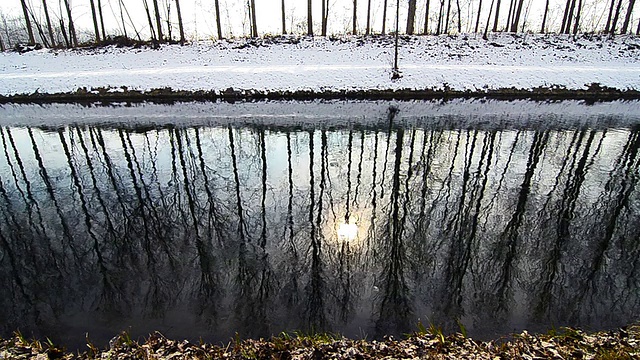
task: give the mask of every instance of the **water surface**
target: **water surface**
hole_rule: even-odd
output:
[[[101,345],[121,330],[130,330],[135,337],[158,329],[169,337],[226,341],[236,332],[245,337],[266,336],[284,331],[332,331],[359,338],[414,331],[418,322],[438,324],[453,332],[461,322],[472,336],[490,338],[521,329],[540,330],[566,325],[601,329],[635,322],[640,309],[640,202],[637,184],[639,179],[640,115],[627,103],[609,105],[505,103],[355,103],[360,112],[349,113],[349,103],[330,103],[262,104],[269,112],[255,113],[261,104],[229,105],[141,105],[128,108],[61,106],[44,107],[16,106],[4,107],[5,123],[1,129],[0,174],[0,321],[4,337],[16,329],[81,348],[86,334]]]

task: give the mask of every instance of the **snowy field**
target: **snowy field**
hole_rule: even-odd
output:
[[[328,38],[285,38],[194,43],[185,46],[167,45],[158,50],[108,47],[96,49],[58,50],[40,50],[22,54],[9,52],[0,54],[0,91],[2,95],[70,92],[82,88],[110,87],[114,92],[123,87],[134,90],[146,90],[169,87],[175,90],[211,90],[219,92],[231,87],[237,90],[283,91],[312,90],[367,90],[426,89],[479,90],[507,88],[526,89],[541,87],[563,87],[569,89],[583,89],[593,83],[624,90],[640,90],[640,38],[633,36],[618,36],[612,39],[605,36],[587,36],[491,34],[487,42],[480,35],[401,37],[398,63],[403,78],[392,81],[393,39],[389,37],[364,39],[360,37]]]

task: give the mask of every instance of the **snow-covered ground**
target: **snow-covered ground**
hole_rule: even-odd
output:
[[[7,52],[0,54],[0,94],[56,93],[103,87],[143,90],[170,87],[175,90],[205,90],[222,91],[228,88],[266,91],[390,89],[429,89],[476,90],[509,88],[524,89],[559,86],[569,89],[582,89],[593,83],[624,90],[640,90],[640,37],[618,36],[613,39],[603,36],[526,35],[494,34],[486,42],[479,35],[404,37],[400,40],[399,62],[402,78],[392,82],[391,73],[394,51],[392,37],[366,39],[354,37],[333,39],[319,38],[286,38],[198,43],[184,46],[167,45],[158,50],[108,47],[104,48],[59,51],[41,50],[23,54]]]

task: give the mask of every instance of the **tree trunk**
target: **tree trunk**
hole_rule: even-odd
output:
[[[384,0],[383,7],[383,12],[382,25],[381,34],[384,35],[386,31],[385,32],[386,28],[387,10],[388,0]]]
[[[629,4],[626,15],[622,30],[621,31],[622,35],[627,33],[633,9],[635,4],[635,0],[629,0]]]
[[[615,0],[611,0],[611,3],[608,15],[607,22],[605,28],[605,33],[609,33],[614,10],[615,6]]]
[[[313,36],[313,23],[312,0],[308,0],[307,3],[307,35],[309,36]]]
[[[478,33],[479,27],[480,18],[481,14],[482,4],[482,0],[480,0],[479,3],[478,8],[478,12],[476,22],[475,31],[473,32]]]
[[[46,2],[46,0],[43,0],[43,7],[47,24],[47,28],[49,35],[52,47],[56,47],[56,43],[52,25],[51,22],[48,9]]]
[[[22,7],[25,21],[27,29],[29,39],[29,43],[30,45],[34,45],[35,44],[35,40],[29,15],[27,5],[25,1],[26,0],[21,0]]]
[[[501,0],[498,0],[496,6],[496,11],[495,15],[493,28],[492,30],[493,32],[497,32],[498,25],[499,19],[499,13],[501,2]]]
[[[445,33],[448,34],[449,34],[449,24],[451,8],[451,0],[449,0],[448,3],[446,16],[445,27]]]
[[[640,21],[639,21],[636,33],[636,35],[640,35]]]
[[[617,24],[621,10],[622,0],[619,0],[616,9],[615,13],[614,18],[611,25],[610,32],[611,35],[614,35],[616,30]]]
[[[579,0],[578,5],[575,21],[573,32],[573,33],[575,36],[578,32],[579,27],[580,23],[581,13],[583,3],[582,0]]]
[[[571,6],[571,1],[573,0],[567,0],[564,13],[560,31],[561,34],[565,33],[566,25],[567,21],[569,20],[569,16],[568,16]]]
[[[184,30],[183,26],[183,22],[181,14],[181,10],[179,0],[175,0],[176,2],[176,7],[178,19],[179,28],[180,38],[180,43],[183,44],[184,44],[185,40]]]
[[[440,0],[440,7],[438,17],[437,29],[436,30],[436,35],[440,35],[441,34],[442,26],[442,21],[444,17],[444,6],[445,0]]]
[[[153,0],[154,9],[155,13],[155,17],[157,29],[157,33],[158,41],[162,43],[163,41],[164,43],[164,36],[163,36],[161,20],[159,7],[158,4],[158,0]]]
[[[150,31],[151,38],[153,43],[157,45],[157,41],[155,29],[154,28],[152,19],[150,11],[148,4],[146,0],[143,0],[143,3],[147,17],[148,23],[149,23]]]
[[[522,11],[524,0],[520,0],[518,4],[517,9],[514,14],[515,14],[514,17],[513,25],[511,29],[512,32],[517,32],[518,25],[520,20],[520,18]]]
[[[282,0],[281,5],[281,11],[282,29],[282,34],[285,35],[286,35],[286,27],[285,8],[285,0]],[[218,1],[219,0],[216,0],[216,5]],[[323,6],[324,4],[324,0],[322,0],[323,2]]]
[[[460,0],[456,0],[457,11],[458,23],[458,33],[460,33],[462,32],[461,25],[461,11]]]
[[[545,29],[547,17],[548,13],[549,5],[550,0],[547,0],[546,3],[544,11],[544,13],[541,28],[540,33],[545,33]]]
[[[322,13],[321,20],[322,26],[321,33],[322,31],[322,36],[326,36],[327,34],[327,26],[329,7],[329,0],[321,0],[322,2]]]
[[[168,40],[168,41],[172,41],[173,39],[173,35],[172,30],[173,27],[171,23],[171,2],[169,1],[165,1],[166,7],[166,14],[165,19],[167,26],[167,32],[165,36]]]
[[[414,31],[414,27],[416,10],[416,4],[417,0],[408,0],[408,13],[406,30],[406,34],[409,35],[413,35]]]
[[[64,22],[62,18],[60,18],[60,27],[66,47],[70,49],[71,45],[65,29],[66,29],[65,26]]]
[[[367,13],[367,17],[366,30],[365,35],[369,35],[370,33],[370,25],[371,7],[371,0],[368,0]]]
[[[255,0],[250,0],[251,4],[251,9],[252,9],[251,13],[251,17],[253,33],[252,36],[256,38],[258,37],[257,20],[256,9],[255,4]],[[308,0],[310,1],[312,0]]]
[[[506,32],[510,31],[511,27],[512,20],[514,11],[515,3],[518,0],[511,0],[510,3],[507,21],[507,23],[505,27],[505,32]]]
[[[94,28],[95,35],[95,39],[96,43],[100,43],[100,33],[99,29],[97,16],[95,6],[95,4],[93,0],[89,0],[91,8],[92,17]]]
[[[0,36],[0,52],[4,52],[5,51],[5,47],[4,43],[2,39],[2,36]]]
[[[71,40],[72,44],[72,46],[78,46],[78,42],[74,24],[72,16],[71,8],[68,0],[64,0],[65,6],[66,9],[69,22],[69,36]]]
[[[107,39],[107,36],[104,23],[104,20],[102,8],[102,0],[97,0],[98,10],[99,17],[101,26],[102,34],[102,39],[105,40]]]
[[[488,40],[488,34],[489,26],[491,19],[493,7],[495,0],[492,0],[490,7],[489,16],[488,14],[487,22],[483,36],[484,41]]]
[[[38,21],[34,14],[30,9],[29,11],[30,15],[34,25],[35,25],[37,31],[39,36],[42,41],[44,46],[48,48],[49,44],[41,25]]]
[[[429,14],[429,10],[430,0],[426,0],[425,14],[425,18],[424,25],[423,34],[426,35],[428,34],[428,28]]]
[[[126,24],[124,18],[124,14],[122,0],[120,0],[118,1],[119,5],[120,15],[123,28],[123,34],[125,38],[128,38],[126,28]]]
[[[398,58],[399,54],[398,47],[399,25],[399,4],[400,0],[396,0],[396,14],[395,35],[395,44],[394,65],[394,71],[393,76],[399,76],[398,67]]]
[[[572,0],[568,16],[564,28],[564,32],[565,34],[569,34],[571,30],[571,26],[573,18],[573,14],[575,10],[576,0]]]
[[[220,12],[219,0],[215,0],[214,2],[215,6],[217,34],[219,40],[223,38],[222,33],[221,23]],[[284,18],[283,20],[283,26],[284,24]],[[283,4],[284,4],[284,0],[283,0]]]
[[[352,33],[353,35],[357,35],[357,0],[353,0],[353,10],[352,29]]]

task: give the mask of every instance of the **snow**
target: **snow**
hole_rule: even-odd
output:
[[[98,104],[48,104],[42,105],[8,104],[0,105],[0,118],[3,126],[26,127],[42,126],[48,128],[63,127],[68,125],[121,127],[172,126],[182,127],[203,126],[238,126],[254,124],[278,127],[296,126],[306,128],[314,128],[321,124],[328,127],[345,127],[355,124],[359,125],[389,127],[388,113],[391,106],[398,110],[393,123],[432,128],[471,127],[481,129],[540,128],[596,128],[607,127],[630,128],[640,123],[640,101],[612,101],[589,104],[582,101],[572,100],[545,102],[522,100],[511,101],[476,99],[454,99],[447,101],[436,100],[428,101],[351,101],[341,100],[321,101],[268,101],[231,103],[225,102],[199,102],[177,103],[169,105],[152,103],[112,104],[105,106]]]
[[[285,38],[194,43],[185,46],[167,45],[158,50],[109,47],[97,49],[59,50],[40,50],[21,54],[7,52],[0,54],[0,94],[56,93],[103,87],[143,90],[169,87],[175,90],[205,90],[222,91],[231,87],[237,90],[253,89],[263,91],[394,89],[431,89],[474,90],[509,88],[525,89],[556,86],[572,89],[583,89],[593,83],[624,90],[631,89],[640,90],[640,38],[632,36],[609,37],[593,35],[584,36],[491,34],[487,42],[478,35],[401,37],[399,67],[403,77],[392,82],[393,40],[390,36],[365,39],[360,37],[328,38]]]

